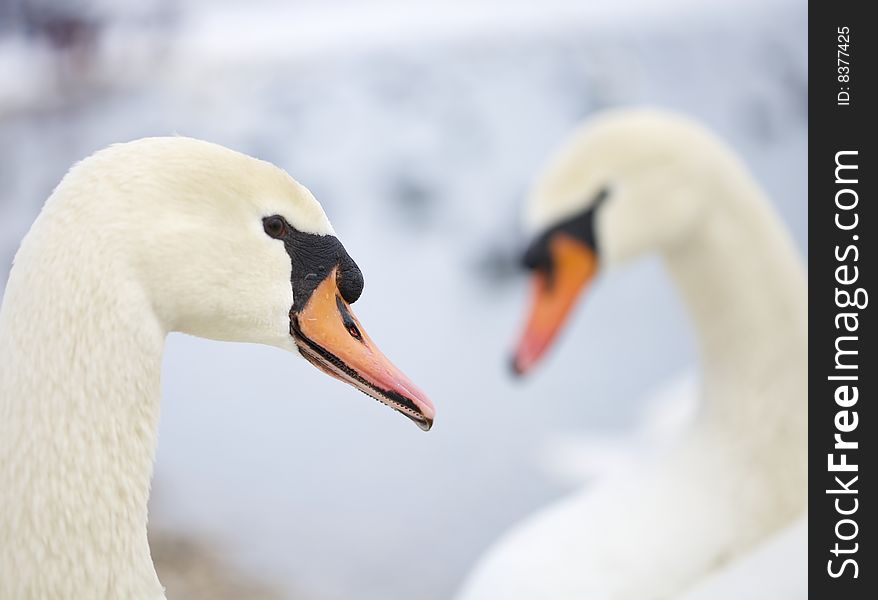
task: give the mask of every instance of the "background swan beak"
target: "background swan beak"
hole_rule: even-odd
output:
[[[536,270],[532,278],[532,289],[529,315],[512,360],[512,369],[518,375],[523,375],[535,365],[547,349],[565,321],[578,295],[594,275],[597,269],[597,258],[593,249],[568,234],[558,233],[550,240],[551,266],[547,269]]]
[[[307,360],[328,374],[353,386],[366,394],[405,415],[425,431],[430,429],[433,423],[435,410],[429,398],[402,373],[378,348],[364,330],[339,293],[336,282],[336,271],[333,271],[314,291],[304,308],[297,313],[291,313],[291,331],[300,352]]]

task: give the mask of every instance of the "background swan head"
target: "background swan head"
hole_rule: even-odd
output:
[[[62,242],[71,232],[87,237],[100,254],[100,262],[136,286],[165,332],[176,331],[213,339],[267,344],[298,352],[323,371],[346,382],[409,417],[425,430],[430,428],[434,413],[431,401],[382,354],[367,335],[349,307],[363,291],[363,274],[338,240],[322,208],[309,191],[276,166],[204,141],[180,137],[145,139],[109,147],[76,165],[64,179],[28,236],[75,253],[79,244]],[[92,255],[81,268],[98,268]]]
[[[580,293],[596,273],[648,252],[668,250],[693,232],[708,207],[717,158],[727,155],[709,132],[681,116],[653,109],[620,109],[608,111],[583,123],[550,159],[529,195],[525,212],[525,228],[531,240],[522,261],[533,273],[531,310],[513,359],[513,371],[522,375],[540,359],[560,329]]]

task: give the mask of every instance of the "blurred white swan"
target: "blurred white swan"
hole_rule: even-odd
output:
[[[587,485],[596,479],[629,469],[633,469],[651,453],[664,451],[694,420],[698,400],[696,372],[687,371],[661,385],[645,402],[642,417],[629,434],[569,434],[552,436],[539,451],[539,464],[544,472],[559,483],[578,486]],[[725,568],[715,572],[682,596],[681,600],[798,600],[807,598],[807,514],[795,520],[793,524],[770,537],[750,552],[738,557]]]
[[[647,252],[659,252],[688,309],[696,329],[700,355],[700,384],[694,420],[672,444],[600,479],[597,483],[533,515],[501,538],[478,564],[461,589],[460,600],[572,599],[641,600],[677,598],[719,576],[724,577],[752,551],[804,515],[806,508],[806,281],[803,267],[790,238],[759,186],[725,145],[701,127],[681,117],[659,111],[623,109],[604,113],[580,127],[550,162],[531,195],[526,220],[534,240],[524,259],[534,272],[532,309],[513,362],[518,373],[527,372],[544,353],[581,290],[600,268],[609,269]]]
[[[17,252],[0,311],[0,600],[59,598],[164,599],[147,544],[147,505],[158,421],[160,367],[165,336],[173,330],[215,339],[263,343],[298,352],[324,371],[351,384],[429,429],[433,418],[432,404],[376,348],[348,308],[363,288],[362,274],[336,237],[322,208],[308,191],[275,166],[205,142],[180,137],[147,139],[111,147],[74,166],[55,190]],[[285,401],[297,387],[287,374],[277,373],[278,398]]]

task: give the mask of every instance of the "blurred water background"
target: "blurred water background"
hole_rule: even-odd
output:
[[[681,305],[654,258],[599,280],[548,361],[527,381],[514,381],[506,359],[523,317],[525,286],[514,265],[522,242],[517,213],[530,182],[548,154],[576,122],[598,109],[623,104],[654,104],[687,112],[724,135],[762,182],[806,254],[806,1],[721,2],[430,1],[98,1],[0,0],[0,280],[4,281],[17,244],[55,184],[73,162],[112,142],[175,133],[207,139],[274,162],[309,187],[323,204],[343,242],[366,276],[365,293],[354,309],[384,351],[432,396],[438,410],[435,429],[426,435],[399,416],[280,350],[171,335],[165,357],[160,435],[150,526],[207,543],[218,560],[294,599],[447,599],[478,555],[509,525],[578,484],[546,467],[541,449],[558,436],[623,433],[632,427],[650,390],[696,363],[691,332]]]

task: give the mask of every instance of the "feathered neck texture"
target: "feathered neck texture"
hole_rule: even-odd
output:
[[[112,249],[103,246],[101,232],[78,226],[73,232],[68,223],[77,216],[57,205],[42,214],[23,243],[10,276],[0,314],[0,566],[0,598],[119,598],[156,599],[164,597],[150,558],[146,532],[148,494],[154,456],[159,408],[160,366],[165,334],[145,295],[123,261],[115,261]]]
[[[664,251],[665,263],[690,312],[694,323],[707,378],[718,370],[731,368],[739,372],[742,380],[771,368],[772,364],[795,349],[804,353],[807,333],[807,286],[803,266],[792,240],[760,188],[743,167],[731,163],[718,177],[723,179],[714,186],[713,198],[699,223],[687,236]]]
[[[724,169],[717,172],[712,199],[701,221],[689,235],[665,250],[663,258],[693,318],[701,356],[707,417],[713,411],[717,418],[762,419],[784,415],[763,404],[748,412],[747,401],[764,402],[762,382],[783,378],[805,379],[807,352],[807,284],[803,266],[791,239],[760,188],[732,156]],[[802,395],[782,394],[783,406],[777,409],[805,411],[806,397],[803,389]],[[712,397],[715,390],[735,390],[737,397],[728,401],[735,405],[719,406],[719,398]]]

